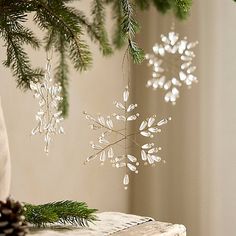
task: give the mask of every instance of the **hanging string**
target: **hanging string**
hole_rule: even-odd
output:
[[[124,83],[126,87],[127,85],[129,89],[131,86],[131,65],[130,54],[128,52],[129,48],[127,47],[123,56],[122,63],[122,71],[123,83]],[[127,66],[127,75],[126,77],[125,69],[125,65],[128,65]],[[126,64],[124,63],[126,62]]]

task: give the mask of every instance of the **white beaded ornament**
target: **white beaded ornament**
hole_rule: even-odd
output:
[[[90,141],[91,147],[95,152],[95,153],[88,157],[85,163],[98,158],[103,165],[107,161],[111,163],[114,168],[123,168],[127,169],[123,178],[123,183],[126,190],[129,183],[129,172],[137,173],[141,161],[145,165],[149,165],[153,166],[162,160],[158,153],[161,149],[161,147],[157,147],[151,139],[158,133],[161,132],[161,127],[166,124],[170,119],[165,118],[159,121],[156,121],[156,116],[151,116],[140,123],[137,131],[130,132],[129,125],[131,124],[139,118],[139,113],[134,113],[134,111],[137,107],[137,104],[128,104],[129,94],[128,86],[123,93],[123,102],[113,102],[118,111],[110,116],[105,116],[99,115],[95,117],[84,111],[86,118],[90,123],[90,128],[93,130],[99,130],[100,134],[96,142]],[[137,147],[140,151],[140,158],[137,158],[132,152],[131,146]],[[147,140],[141,144],[136,141],[137,134],[142,136]]]
[[[46,69],[45,74],[43,80],[35,83],[33,82],[30,83],[30,88],[34,93],[34,97],[38,100],[39,104],[39,110],[35,117],[37,125],[32,131],[32,135],[41,134],[44,136],[45,146],[44,150],[48,155],[49,151],[49,146],[52,140],[52,136],[56,134],[63,134],[64,130],[61,124],[62,120],[63,122],[62,112],[58,110],[59,104],[62,100],[61,93],[61,86],[58,84],[54,84],[51,75],[51,63],[50,59],[47,59]]]
[[[166,91],[164,99],[166,102],[170,102],[173,104],[175,104],[180,92],[179,87],[183,85],[187,85],[190,88],[192,84],[198,82],[197,78],[194,74],[196,67],[193,63],[193,59],[195,58],[195,54],[193,50],[199,42],[188,42],[186,37],[183,39],[179,39],[179,34],[172,31],[166,36],[161,34],[161,44],[156,43],[153,47],[153,54],[146,54],[145,57],[148,61],[148,66],[152,67],[152,78],[147,81],[147,87],[151,87],[155,90],[159,88]]]

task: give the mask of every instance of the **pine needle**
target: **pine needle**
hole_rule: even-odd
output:
[[[128,40],[128,45],[130,54],[132,57],[134,62],[136,63],[140,63],[143,61],[144,57],[144,53],[142,49],[138,47],[136,43],[132,40],[139,29],[139,26],[135,19],[133,17],[133,7],[129,0],[121,0],[121,1],[123,12],[122,30],[123,36],[127,38]]]
[[[51,224],[70,224],[72,225],[86,227],[89,223],[97,220],[95,213],[98,211],[95,209],[89,209],[86,203],[82,202],[70,201],[62,201],[50,203],[40,205],[24,204],[24,215],[27,222],[38,227],[45,227]]]

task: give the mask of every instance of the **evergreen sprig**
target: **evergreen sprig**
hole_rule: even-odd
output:
[[[139,47],[137,45],[133,40],[133,39],[135,36],[135,35],[139,29],[139,26],[137,22],[133,17],[134,9],[133,11],[133,6],[130,1],[131,0],[121,0],[121,1],[123,12],[122,31],[123,35],[128,39],[128,46],[130,54],[132,57],[134,62],[136,63],[140,63],[143,61],[144,57],[144,51]]]
[[[189,16],[191,5],[192,7],[192,0],[152,0],[154,4],[159,11],[163,13],[166,13],[167,11],[172,9],[176,17],[181,20],[185,19]]]
[[[61,110],[64,117],[68,115],[68,109],[69,105],[68,98],[68,87],[69,83],[68,72],[69,70],[66,58],[66,54],[67,42],[62,34],[60,34],[59,37],[59,41],[56,47],[55,48],[56,51],[59,55],[59,59],[58,64],[56,68],[55,80],[60,83],[62,89],[61,93],[62,93],[63,98],[59,105],[59,110]]]
[[[17,77],[18,87],[29,88],[30,81],[34,81],[38,77],[42,75],[41,71],[38,69],[32,69],[29,58],[23,47],[24,44],[30,45],[35,49],[39,48],[40,43],[31,30],[23,26],[21,23],[25,22],[26,18],[26,15],[20,12],[14,14],[10,12],[8,14],[4,14],[4,13],[0,15],[0,34],[4,41],[5,41],[5,45],[7,53],[7,58],[3,63],[6,67],[10,67],[13,71],[13,75]]]
[[[93,23],[91,28],[95,28],[97,32],[98,38],[99,39],[104,43],[100,44],[100,49],[102,52],[104,56],[109,55],[112,53],[112,49],[108,39],[108,35],[105,28],[105,15],[104,0],[93,0],[92,7],[92,9]]]
[[[40,205],[24,204],[24,214],[26,222],[34,225],[38,227],[45,227],[45,226],[58,223],[63,224],[69,224],[81,226],[88,226],[88,222],[92,222],[97,220],[95,213],[98,211],[95,209],[89,209],[86,203],[82,202],[70,201],[66,201],[62,201],[56,202]]]
[[[107,0],[107,3],[112,3],[113,17],[113,18],[115,21],[115,28],[113,36],[113,43],[116,49],[120,49],[125,45],[126,41],[126,40],[123,34],[123,29],[122,25],[123,19],[123,12],[122,5],[120,0]]]
[[[180,19],[186,19],[188,17],[190,10],[190,9],[192,5],[192,0],[175,0],[175,3],[173,7],[174,9],[175,15]]]
[[[139,25],[135,18],[135,7],[144,10],[149,8],[152,2],[160,12],[166,13],[169,10],[173,10],[177,18],[184,19],[189,15],[192,0],[91,0],[91,17],[71,5],[76,0],[16,0],[12,1],[8,0],[0,0],[0,7],[1,11],[0,18],[0,36],[4,41],[4,46],[6,49],[6,59],[2,64],[12,70],[14,75],[17,79],[17,85],[22,88],[28,89],[31,81],[35,81],[41,78],[43,74],[43,70],[32,67],[30,58],[25,50],[25,45],[29,45],[35,50],[43,46],[47,51],[55,50],[59,58],[55,73],[55,78],[61,84],[63,100],[60,106],[65,117],[68,113],[68,103],[69,69],[68,62],[71,61],[77,71],[83,71],[89,69],[92,63],[92,56],[88,46],[88,42],[84,41],[84,34],[87,33],[91,40],[98,45],[100,50],[104,56],[110,55],[113,51],[111,44],[109,42],[108,34],[105,27],[107,19],[105,12],[107,4],[112,4],[113,14],[115,22],[114,32],[112,42],[116,49],[121,49],[124,45],[128,45],[129,51],[135,63],[139,63],[143,60],[144,56],[143,50],[139,47],[135,41],[136,34],[139,30]],[[45,34],[44,41],[40,41],[33,31],[25,26],[29,13],[33,14],[35,23]]]

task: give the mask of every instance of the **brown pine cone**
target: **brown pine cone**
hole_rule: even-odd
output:
[[[10,198],[7,198],[6,202],[4,202],[0,201],[0,236],[23,236],[27,234],[28,232],[28,226],[23,215],[23,205],[16,201]]]

